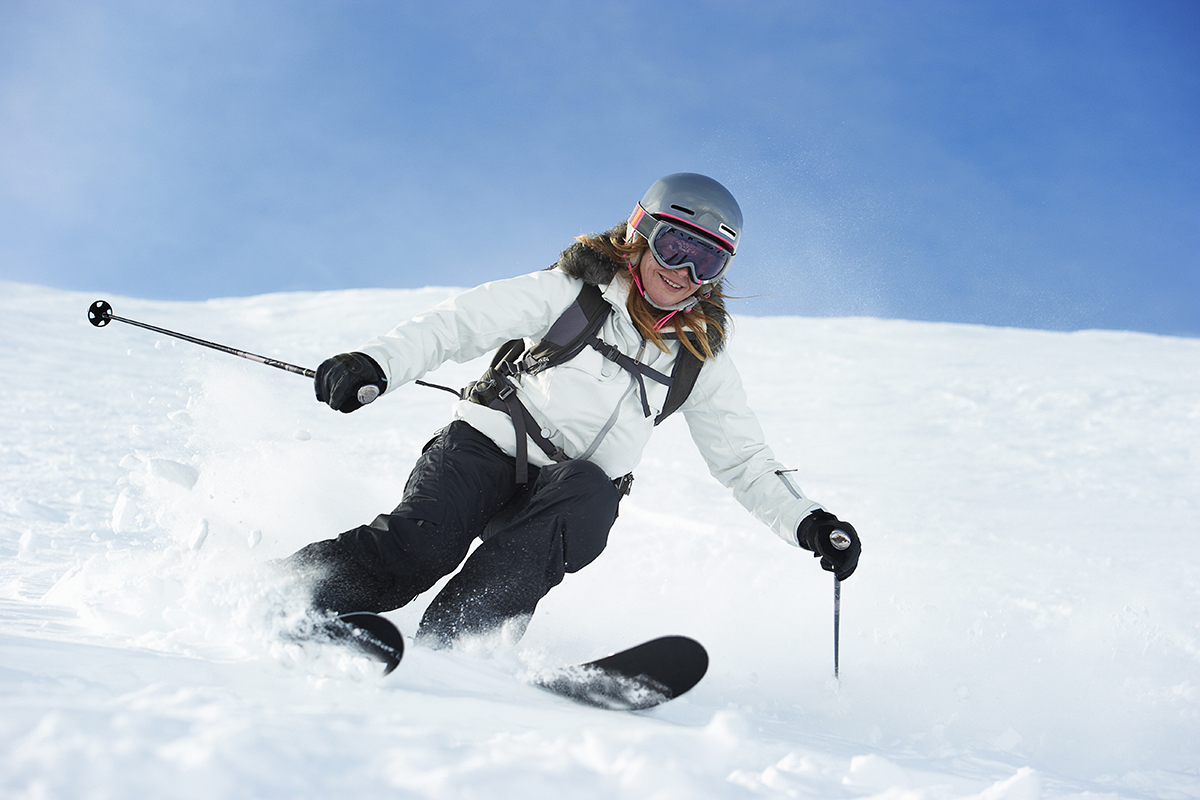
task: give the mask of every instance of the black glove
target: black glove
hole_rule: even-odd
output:
[[[314,382],[317,401],[326,403],[332,408],[343,413],[349,413],[372,401],[386,390],[387,382],[382,370],[370,356],[359,352],[338,354],[324,362],[317,368]],[[374,387],[375,391],[365,387]]]
[[[861,551],[861,544],[857,533],[851,524],[838,520],[833,514],[823,510],[815,510],[800,522],[797,533],[800,546],[813,552],[814,557],[821,557],[821,567],[827,571],[833,572],[839,580],[845,580],[851,576],[856,569]],[[835,535],[835,532],[842,532],[842,536]]]

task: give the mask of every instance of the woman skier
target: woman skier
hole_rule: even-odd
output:
[[[518,639],[541,598],[564,578],[590,564],[602,551],[641,454],[658,420],[678,407],[712,473],[751,513],[787,542],[810,551],[843,581],[855,571],[861,548],[856,530],[805,496],[768,447],[725,346],[726,311],[720,285],[742,236],[742,211],[722,184],[704,175],[680,172],[654,182],[629,218],[604,234],[578,237],[552,268],[468,290],[373,340],[358,352],[337,355],[321,364],[314,379],[317,399],[346,414],[450,360],[464,362],[500,348],[487,374],[464,391],[451,423],[425,445],[395,510],[329,540],[314,542],[286,560],[311,583],[313,607],[326,612],[389,611],[405,605],[463,565],[428,606],[416,639],[434,647],[505,628]],[[466,558],[475,538],[483,542]]]

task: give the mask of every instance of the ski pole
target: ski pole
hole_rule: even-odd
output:
[[[841,582],[835,573],[834,578],[834,636],[833,640],[834,662],[834,679],[840,681],[839,672],[840,609],[840,590]],[[851,538],[843,531],[839,529],[830,532],[830,543],[838,550],[845,550],[851,545]]]
[[[840,581],[835,574],[834,579],[834,673],[835,680],[840,680],[839,673],[839,651],[840,617]]]
[[[107,325],[113,320],[122,322],[177,338],[196,344],[309,378],[315,378],[316,371],[255,354],[127,318],[114,315],[110,304],[103,300],[98,300],[89,307],[88,318],[92,325],[99,328]],[[357,395],[359,402],[365,405],[375,400],[381,394],[378,386],[371,384],[359,389]]]

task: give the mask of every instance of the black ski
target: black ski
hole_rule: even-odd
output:
[[[334,620],[322,627],[322,631],[335,643],[345,645],[385,665],[383,675],[388,675],[399,665],[404,653],[404,643],[403,636],[393,623],[380,615],[369,612],[350,612],[339,616]]]
[[[640,710],[653,707],[682,695],[696,685],[703,678],[708,666],[708,656],[704,647],[694,640],[683,636],[669,636],[658,638],[594,661],[558,669],[534,678],[534,685],[558,695],[589,705],[612,710]]]
[[[657,638],[593,661],[561,668],[540,674],[531,681],[537,687],[583,704],[611,710],[641,710],[654,707],[686,693],[702,679],[708,668],[708,656],[704,647],[694,640],[682,635]],[[385,665],[382,675],[387,675],[396,669],[403,657],[405,647],[403,637],[394,624],[384,617],[370,612],[350,612],[317,626],[318,636],[338,645],[346,646]]]

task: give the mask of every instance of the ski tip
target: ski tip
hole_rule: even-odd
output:
[[[670,688],[670,697],[676,697],[685,693],[699,683],[706,673],[709,665],[709,657],[706,649],[696,640],[685,636],[673,635],[659,638],[646,643],[643,647],[652,646],[664,664],[659,679]]]
[[[635,711],[648,709],[678,697],[692,689],[703,677],[707,670],[709,661],[707,651],[700,643],[686,636],[666,636],[654,639],[596,660],[549,672],[532,682],[541,688],[587,705],[613,710]]]
[[[338,616],[337,620],[349,627],[346,636],[349,643],[365,655],[384,663],[383,677],[391,674],[398,666],[404,656],[404,643],[403,636],[393,623],[380,615],[370,612],[349,612]]]

